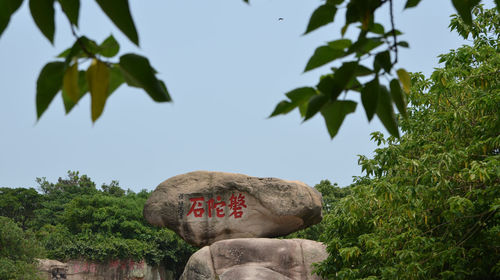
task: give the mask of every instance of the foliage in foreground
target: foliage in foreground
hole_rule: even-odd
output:
[[[304,35],[333,22],[339,22],[339,13],[345,12],[345,21],[341,22],[343,26],[340,30],[340,36],[335,39],[316,49],[305,67],[304,71],[309,71],[333,62],[337,62],[329,73],[322,75],[315,86],[297,88],[285,94],[287,98],[276,105],[270,117],[282,114],[286,114],[297,109],[305,122],[320,112],[331,138],[335,137],[347,115],[355,112],[358,104],[355,100],[347,99],[347,93],[359,94],[364,110],[369,121],[376,115],[387,130],[392,136],[399,137],[399,124],[393,107],[397,107],[400,114],[406,117],[407,96],[411,85],[409,74],[402,68],[396,69],[398,62],[398,48],[409,48],[409,43],[400,39],[402,32],[396,28],[394,16],[393,0],[326,0],[312,13]],[[482,0],[451,0],[452,4],[458,13],[462,23],[467,28],[473,28],[472,17],[472,12],[475,6],[479,4]],[[383,24],[376,21],[376,15],[385,9],[390,19],[390,24]],[[406,0],[404,9],[417,7],[421,0]],[[356,25],[357,36],[350,36],[347,30],[352,28]],[[500,1],[496,0],[496,6],[500,11]]]
[[[320,112],[324,119],[331,138],[336,135],[346,116],[355,111],[357,104],[354,100],[343,100],[339,98],[342,92],[354,91],[360,94],[367,117],[370,121],[376,114],[388,131],[394,136],[399,136],[398,124],[393,108],[393,103],[404,116],[406,102],[405,93],[409,91],[410,79],[408,74],[402,67],[395,72],[398,78],[393,78],[395,66],[398,62],[398,48],[402,47],[409,48],[409,43],[399,40],[401,33],[395,26],[393,12],[393,0],[324,0],[311,16],[305,31],[306,34],[335,21],[338,11],[345,11],[345,23],[340,32],[341,37],[317,48],[305,67],[305,72],[335,61],[343,62],[340,67],[332,67],[332,73],[323,76],[315,87],[304,87],[293,90],[286,94],[288,100],[284,100],[277,105],[271,116],[288,113],[297,107],[305,121]],[[171,102],[171,97],[164,82],[156,77],[157,72],[146,57],[131,53],[125,54],[117,58],[120,48],[119,44],[112,35],[99,44],[95,41],[83,35],[78,35],[80,10],[80,0],[28,0],[31,16],[40,31],[53,45],[56,27],[55,20],[57,6],[66,17],[75,38],[74,44],[58,55],[59,60],[47,63],[40,72],[37,82],[36,97],[37,118],[39,119],[60,91],[66,114],[89,92],[91,100],[91,118],[94,123],[101,115],[108,98],[114,91],[124,83],[131,87],[142,88],[155,102]],[[130,41],[139,47],[139,36],[133,19],[128,0],[94,0],[102,11]],[[0,37],[16,12],[25,0],[0,0]],[[472,10],[482,0],[452,0],[451,2],[467,27],[472,27]],[[387,26],[377,22],[374,15],[383,8],[387,8],[391,23]],[[355,24],[359,29],[358,37],[351,40],[345,36],[348,28]],[[417,7],[421,0],[406,0],[404,9]],[[382,76],[391,79],[388,87],[380,81]],[[497,9],[500,9],[500,0],[495,0]],[[365,63],[367,59],[371,62],[373,56],[373,66]],[[358,77],[369,78],[367,83]],[[84,64],[85,70],[80,70]]]
[[[361,155],[359,162],[367,176],[357,178],[356,182],[351,188],[351,194],[341,199],[324,219],[326,229],[321,238],[328,244],[329,258],[317,267],[317,272],[331,279],[500,279],[500,273],[500,112],[500,18],[497,10],[485,10],[478,8],[475,13],[477,17],[472,27],[465,25],[456,16],[449,25],[465,38],[472,37],[474,45],[461,47],[439,57],[444,66],[435,70],[430,78],[426,79],[420,74],[413,75],[413,87],[409,97],[408,119],[400,119],[404,134],[399,140],[393,137],[385,138],[379,133],[374,133],[372,139],[385,147],[377,149],[372,160]]]

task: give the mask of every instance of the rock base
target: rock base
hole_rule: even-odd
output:
[[[326,246],[319,242],[302,239],[279,239],[257,238],[239,238],[219,241],[204,247],[191,256],[180,279],[185,280],[262,280],[266,279],[281,280],[320,280],[319,276],[313,274],[312,264],[323,260],[327,258]]]

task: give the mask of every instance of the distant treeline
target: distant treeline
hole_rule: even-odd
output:
[[[150,192],[145,189],[137,193],[122,189],[117,181],[113,181],[109,184],[104,184],[98,189],[95,184],[88,176],[69,171],[66,178],[59,178],[56,183],[49,182],[44,178],[36,178],[38,186],[34,188],[0,188],[0,244],[7,244],[0,249],[0,279],[36,279],[34,258],[46,258],[64,261],[75,259],[82,259],[103,262],[119,259],[145,260],[149,265],[161,265],[174,272],[175,277],[180,276],[188,259],[197,249],[184,242],[177,234],[165,228],[157,228],[148,224],[143,217],[142,211]],[[349,193],[348,188],[340,188],[325,180],[315,187],[323,193],[324,210],[328,211],[335,202]],[[305,238],[318,240],[324,228],[323,223],[290,235],[289,238]]]
[[[32,270],[29,264],[34,257],[55,259],[63,261],[71,259],[83,259],[104,262],[116,259],[144,260],[151,265],[161,264],[179,276],[186,262],[195,249],[186,243],[170,230],[152,227],[143,219],[142,210],[150,192],[143,190],[137,193],[122,189],[116,181],[102,185],[99,190],[90,178],[77,172],[68,172],[67,177],[61,178],[55,183],[50,183],[44,178],[37,178],[38,191],[33,188],[0,188],[0,217],[1,244],[8,244],[0,247],[0,279],[30,279],[21,275]],[[19,253],[19,247],[31,249]]]

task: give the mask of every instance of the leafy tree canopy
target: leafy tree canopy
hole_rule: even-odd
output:
[[[31,279],[39,279],[36,273],[36,257],[39,257],[42,253],[42,248],[39,246],[34,237],[30,232],[25,232],[12,220],[6,217],[0,216],[0,279],[8,280]]]
[[[399,139],[391,136],[386,138],[380,133],[373,133],[373,140],[383,147],[377,149],[372,160],[361,155],[359,162],[366,175],[358,178],[350,189],[351,193],[334,205],[324,220],[326,229],[321,238],[328,244],[329,258],[317,267],[317,272],[332,279],[500,279],[500,214],[500,69],[500,18],[498,10],[485,10],[480,6],[474,9],[475,20],[471,26],[458,16],[453,17],[450,27],[465,38],[472,38],[472,46],[465,45],[439,57],[443,67],[436,69],[429,79],[418,73],[412,75],[412,88],[408,95],[410,105],[407,109],[407,118],[399,118],[403,134]]]
[[[36,190],[32,188],[28,189],[20,188],[15,189],[9,188],[0,188],[0,215],[12,219],[19,224],[24,231],[28,228],[28,224],[34,219],[35,215],[35,210],[39,208],[42,201],[42,197]]]
[[[341,188],[336,185],[338,184],[333,184],[333,186],[329,180],[322,180],[320,183],[315,185],[314,187],[317,191],[321,193],[322,197],[323,205],[323,213],[329,213],[333,206],[342,198],[346,196],[350,193],[350,188],[348,187]],[[320,223],[299,231],[292,233],[284,238],[300,238],[319,241],[321,235],[325,230],[325,225],[322,221]]]
[[[42,193],[42,198],[41,207],[36,210],[36,214],[34,222],[34,226],[38,228],[46,224],[50,224],[55,225],[62,222],[61,217],[66,204],[75,198],[85,195],[89,195],[99,193],[93,181],[85,175],[80,176],[79,172],[73,172],[69,171],[66,178],[59,178],[57,183],[50,183],[44,178],[37,178],[38,188]]]
[[[9,247],[22,246],[29,251],[18,250],[19,255],[23,258],[46,257],[63,261],[71,259],[84,259],[102,262],[119,259],[145,260],[150,265],[160,264],[178,276],[182,273],[185,264],[195,249],[186,243],[170,230],[154,228],[145,221],[142,213],[144,205],[150,193],[146,189],[138,193],[122,189],[117,181],[102,185],[98,190],[95,184],[88,176],[69,171],[66,178],[59,178],[56,183],[49,182],[44,178],[37,178],[41,194],[32,189],[19,188],[15,189],[0,188],[0,214],[10,216],[15,221],[5,218],[8,223],[2,224],[4,218],[0,216],[0,234],[9,240]],[[4,249],[4,243],[0,243],[0,280],[3,270],[15,276],[33,266],[25,260],[22,264],[14,254],[8,259],[1,259]],[[40,243],[43,251],[31,250],[32,242],[25,246],[23,242],[32,241],[36,244]],[[25,231],[17,227],[16,223],[25,226]],[[6,279],[22,279],[22,276],[14,277]],[[4,252],[10,252],[10,247]]]

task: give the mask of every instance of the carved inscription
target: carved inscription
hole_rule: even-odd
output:
[[[243,208],[247,208],[244,195],[240,193],[236,195],[233,193],[229,199],[228,203],[222,200],[221,196],[217,196],[216,199],[212,198],[207,199],[203,196],[190,198],[189,199],[191,203],[191,207],[189,211],[186,216],[192,215],[196,218],[202,218],[205,214],[210,218],[214,217],[221,218],[226,216],[226,207],[229,211],[229,217],[233,217],[236,219],[242,218],[243,214]]]

